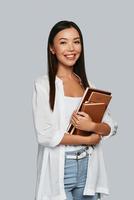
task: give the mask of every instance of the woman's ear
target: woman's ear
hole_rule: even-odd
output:
[[[52,54],[55,54],[54,48],[50,46],[49,48]]]

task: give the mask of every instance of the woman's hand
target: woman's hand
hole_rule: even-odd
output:
[[[77,129],[85,131],[93,131],[94,129],[95,124],[92,120],[92,119],[88,114],[84,112],[78,112],[77,114],[75,110],[72,115],[71,122]]]
[[[99,144],[101,140],[101,136],[99,134],[93,133],[89,136],[87,136],[90,142],[89,141],[89,145],[91,143],[93,145]]]

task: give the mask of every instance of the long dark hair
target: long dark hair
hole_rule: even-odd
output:
[[[50,46],[53,46],[53,41],[57,33],[65,29],[74,27],[78,32],[80,37],[81,45],[82,48],[80,56],[73,67],[73,72],[77,74],[80,78],[84,88],[89,87],[89,85],[86,74],[85,69],[84,52],[83,38],[82,35],[81,31],[77,25],[74,22],[70,21],[60,21],[54,25],[50,32],[48,39],[47,53],[48,59],[48,71],[50,91],[49,94],[49,101],[51,110],[53,111],[54,107],[55,97],[55,78],[57,73],[58,67],[58,61],[56,57],[50,50]]]

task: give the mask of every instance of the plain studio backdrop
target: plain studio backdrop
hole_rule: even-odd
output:
[[[1,117],[0,162],[0,195],[2,200],[33,200],[35,187],[36,175],[36,167],[37,145],[35,131],[33,126],[32,113],[32,102],[33,80],[47,71],[47,56],[46,51],[48,35],[50,30],[55,23],[61,20],[71,20],[77,23],[82,31],[84,40],[85,52],[86,69],[88,77],[98,88],[112,91],[113,97],[110,106],[113,119],[118,122],[119,127],[117,136],[105,141],[103,147],[110,189],[111,194],[104,199],[109,200],[120,200],[133,199],[133,177],[134,159],[132,147],[134,138],[133,127],[133,107],[134,97],[133,92],[134,38],[134,11],[134,3],[130,0],[103,0],[67,1],[59,0],[55,1],[51,0],[23,0],[1,1],[0,10],[0,64],[1,74],[0,83],[1,106],[0,111]]]

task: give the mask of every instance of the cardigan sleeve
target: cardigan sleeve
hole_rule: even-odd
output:
[[[33,95],[32,101],[33,109],[33,118],[34,126],[36,133],[37,138],[37,142],[42,145],[48,147],[54,147],[58,145],[62,139],[64,135],[63,131],[58,127],[60,127],[58,123],[56,125],[55,123],[53,115],[54,115],[50,108],[49,103],[49,94],[48,90],[45,86],[45,83],[42,87],[42,83],[41,85],[40,82],[35,80],[34,82]]]
[[[110,137],[115,135],[117,133],[118,125],[116,121],[114,121],[111,115],[111,113],[108,107],[103,117],[102,122],[104,122],[108,124],[110,126],[111,130],[109,134],[110,135],[104,136],[103,135],[102,139],[106,139]]]

